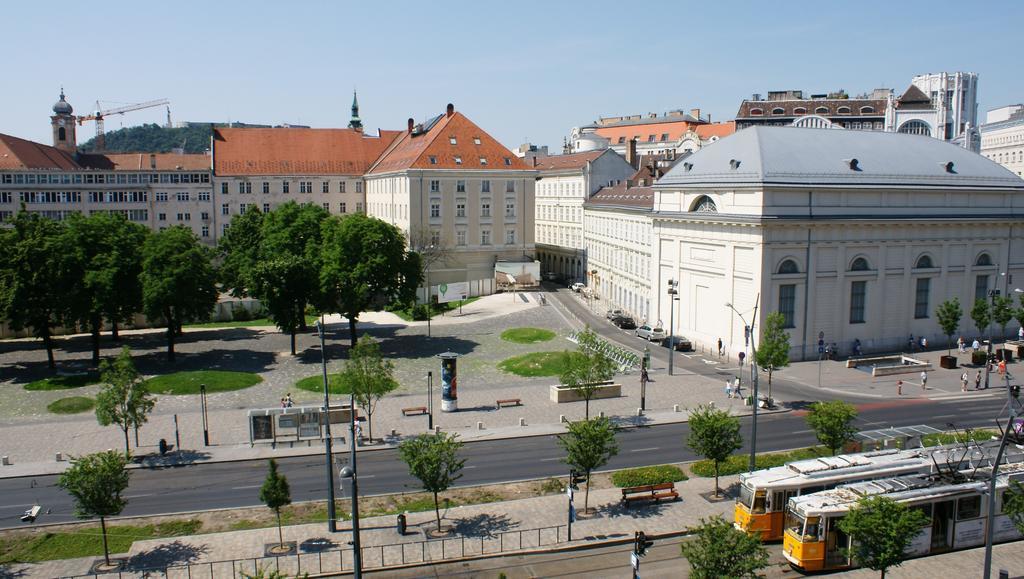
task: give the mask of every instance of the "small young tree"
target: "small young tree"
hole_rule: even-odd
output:
[[[962,316],[962,309],[958,298],[955,297],[940,304],[935,312],[936,317],[943,334],[947,336],[947,355],[951,355],[951,349],[952,335],[956,333]]]
[[[848,555],[860,565],[880,572],[883,579],[888,568],[901,565],[905,557],[905,552],[913,539],[930,520],[921,510],[908,507],[883,496],[862,498],[839,523],[839,528],[853,539],[853,548],[848,550]]]
[[[463,444],[456,435],[443,432],[435,434],[423,434],[403,441],[399,446],[399,455],[409,468],[411,475],[420,481],[424,490],[433,494],[438,533],[441,531],[441,524],[438,495],[450,488],[452,484],[462,476],[461,471],[466,461],[458,456]]]
[[[593,331],[588,327],[578,335],[578,348],[577,352],[565,355],[565,365],[559,377],[561,384],[571,389],[585,400],[585,419],[589,421],[589,403],[597,391],[601,383],[609,380],[614,376],[617,368],[615,362],[602,352],[596,348],[597,338]]]
[[[575,470],[585,473],[587,486],[584,503],[584,513],[589,507],[589,490],[592,471],[606,464],[610,458],[618,454],[618,445],[615,438],[616,428],[606,416],[582,421],[570,422],[567,428],[567,433],[558,437],[558,443],[566,452],[566,456],[562,461]]]
[[[1013,298],[1009,296],[996,296],[991,306],[991,315],[992,321],[1000,327],[1001,331],[1000,338],[1005,339],[1007,326],[1014,316]]]
[[[125,453],[130,452],[128,431],[138,428],[147,422],[149,414],[155,405],[155,401],[133,364],[130,349],[125,345],[117,358],[112,362],[105,360],[101,363],[101,382],[106,384],[97,395],[95,412],[99,424],[103,426],[118,425],[124,433]]]
[[[690,564],[690,577],[694,579],[717,579],[722,577],[739,578],[754,578],[759,577],[758,571],[768,566],[769,556],[758,535],[752,535],[737,529],[729,522],[719,517],[708,519],[701,519],[700,524],[694,531],[694,538],[685,542],[681,545],[682,554]]]
[[[72,458],[70,467],[61,474],[56,484],[71,495],[75,504],[75,514],[78,518],[85,519],[96,517],[100,519],[105,562],[110,565],[109,550],[105,522],[105,518],[120,515],[128,501],[120,495],[128,486],[130,473],[126,468],[128,455],[113,451],[106,451],[77,458]]]
[[[789,354],[790,346],[788,333],[784,330],[785,318],[781,312],[772,312],[767,315],[763,329],[760,343],[757,345],[756,362],[759,367],[768,373],[768,398],[771,399],[772,377],[774,371],[789,365]]]
[[[988,302],[984,299],[980,298],[975,301],[970,313],[971,317],[981,336],[985,335],[987,329],[991,322],[991,311]]]
[[[276,461],[270,458],[268,468],[268,473],[260,489],[259,498],[267,507],[275,512],[279,534],[279,547],[283,547],[283,535],[281,521],[281,508],[291,504],[290,488],[285,476],[279,473]]]
[[[702,405],[690,413],[689,427],[690,433],[687,442],[688,446],[696,453],[714,462],[715,482],[715,496],[720,496],[719,479],[719,466],[721,462],[726,460],[732,453],[742,447],[742,440],[739,420],[725,411],[708,406]]]
[[[1019,481],[1011,481],[1009,489],[1003,494],[1003,512],[1007,514],[1019,532],[1024,533],[1024,488]]]
[[[819,442],[831,450],[833,457],[846,442],[851,441],[858,430],[852,424],[858,413],[854,406],[844,401],[834,400],[836,401],[820,401],[813,404],[807,416],[807,422],[814,431]]]
[[[399,384],[393,377],[394,365],[391,361],[382,359],[379,345],[371,336],[365,335],[357,341],[356,346],[350,350],[349,357],[340,376],[340,382],[344,390],[353,394],[357,403],[366,412],[370,443],[372,443],[372,417],[377,404],[383,397],[399,388]]]

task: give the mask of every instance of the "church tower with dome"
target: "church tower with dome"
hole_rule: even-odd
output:
[[[72,153],[76,152],[77,148],[76,135],[76,120],[73,114],[73,108],[65,99],[63,89],[61,89],[59,101],[54,104],[52,109],[54,114],[51,116],[51,120],[53,139],[53,146],[59,149]]]

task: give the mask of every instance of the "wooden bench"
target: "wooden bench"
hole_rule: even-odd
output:
[[[648,485],[633,487],[629,487],[621,489],[622,496],[621,501],[628,507],[631,502],[638,501],[644,501],[651,500],[658,502],[662,499],[667,499],[678,500],[679,496],[674,487],[674,483],[669,482],[653,485]]]
[[[496,401],[496,409],[500,409],[504,406],[521,406],[521,399],[517,398],[513,399],[500,399]]]
[[[427,414],[427,406],[421,406],[419,407],[415,407],[403,408],[402,412],[404,416],[409,416],[422,415]]]

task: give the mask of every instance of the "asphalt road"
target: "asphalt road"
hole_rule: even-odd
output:
[[[261,460],[133,470],[123,516],[161,514],[260,505],[257,492],[266,472],[266,462]],[[565,475],[567,468],[559,461],[564,455],[552,435],[466,443],[463,451],[467,466],[458,485],[473,485]],[[938,402],[911,400],[861,405],[858,427],[862,430],[921,424],[944,428],[951,422],[960,427],[992,425],[1004,402],[995,397]],[[620,452],[606,467],[612,469],[693,460],[698,458],[684,446],[689,425],[682,423],[626,429],[619,434]],[[0,480],[0,528],[24,526],[17,517],[33,503],[51,511],[39,518],[40,523],[73,521],[71,498],[56,486],[56,475]],[[392,493],[419,489],[394,450],[359,452],[360,494]],[[812,445],[815,441],[801,413],[761,415],[758,422],[757,452]],[[323,456],[279,458],[280,469],[288,477],[294,501],[323,499],[326,493]],[[745,439],[750,440],[750,417],[743,419]],[[342,461],[346,453],[335,458]]]

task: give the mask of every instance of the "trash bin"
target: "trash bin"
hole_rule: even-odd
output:
[[[168,452],[168,445],[165,439],[160,439],[158,445],[160,455],[163,456]]]
[[[398,534],[403,536],[406,534],[407,526],[407,520],[405,514],[397,514],[397,523],[396,525]]]

